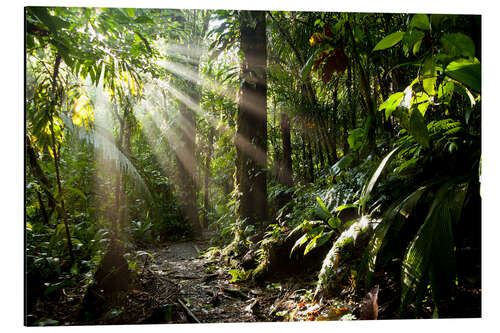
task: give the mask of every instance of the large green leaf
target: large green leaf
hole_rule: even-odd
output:
[[[445,81],[440,84],[438,90],[438,99],[443,101],[446,104],[451,102],[451,98],[453,94],[455,86],[454,82],[448,79],[448,81]]]
[[[373,50],[374,51],[386,49],[391,47],[395,45],[400,41],[401,41],[405,33],[400,31],[397,31],[387,36],[377,43]]]
[[[350,147],[352,150],[356,150],[360,148],[363,144],[366,138],[365,136],[364,129],[360,128],[356,128],[358,129],[349,130],[348,143]]]
[[[418,108],[413,108],[410,117],[410,126],[409,130],[410,134],[414,137],[416,141],[428,149],[430,145],[429,143],[430,141],[428,130],[426,125],[425,120]]]
[[[312,238],[312,239],[307,245],[304,251],[304,255],[306,255],[317,246],[317,241],[323,237],[323,231],[325,230],[321,230],[319,234]]]
[[[450,34],[445,34],[441,37],[440,41],[442,45],[443,49],[445,53],[452,57],[464,57],[473,58],[475,55],[475,47],[474,43],[470,37],[462,33],[448,33]]]
[[[319,196],[316,196],[316,200],[323,211],[327,217],[332,217],[332,215],[330,211],[328,210],[326,206],[322,200]]]
[[[445,70],[445,74],[453,79],[462,83],[476,92],[481,93],[481,64],[476,62],[464,61],[454,61],[447,65]]]
[[[50,15],[48,8],[44,7],[30,7],[30,9],[42,23],[46,25],[49,29],[52,34],[57,34],[60,29],[67,29],[70,25],[69,23],[56,16]]]

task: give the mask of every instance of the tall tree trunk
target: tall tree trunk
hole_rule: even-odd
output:
[[[290,120],[288,116],[284,111],[280,115],[280,124],[282,143],[282,156],[280,174],[279,178],[281,183],[286,186],[289,187],[293,186],[293,182],[292,159],[291,157],[292,153],[291,138],[290,129]]]
[[[194,113],[185,103],[181,103],[180,108],[180,126],[183,128],[179,130],[179,136],[180,146],[176,151],[176,158],[178,173],[178,182],[180,190],[180,200],[181,210],[191,227],[196,237],[201,234],[201,230],[196,203],[196,188],[195,184],[196,168],[195,145],[195,118]]]
[[[210,173],[210,167],[213,150],[213,143],[214,131],[213,127],[210,127],[208,137],[208,147],[206,159],[205,163],[204,196],[204,202],[203,223],[203,227],[206,228],[208,227],[208,213],[210,209],[209,193]]]
[[[268,221],[266,168],[267,164],[267,109],[266,96],[267,90],[266,67],[266,31],[265,12],[259,11],[240,11],[240,46],[243,54],[241,70],[244,80],[239,93],[239,100],[237,116],[237,125],[235,141],[236,151],[236,174],[235,185],[237,192],[236,216],[240,224],[235,236],[235,241],[238,242],[242,237],[242,233],[247,225],[261,226],[266,225]]]

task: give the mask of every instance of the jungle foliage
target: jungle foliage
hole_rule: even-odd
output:
[[[272,253],[280,253],[279,260],[296,266],[311,263],[316,281],[311,287],[315,300],[337,297],[343,291],[360,297],[377,285],[388,293],[387,317],[402,318],[477,316],[457,311],[465,291],[481,289],[481,17],[468,15],[354,13],[106,8],[26,7],[25,12],[26,37],[25,230],[26,247],[27,323],[31,325],[52,324],[37,315],[37,303],[55,301],[68,286],[91,288],[110,248],[126,259],[129,270],[139,275],[135,250],[164,245],[168,242],[211,234],[213,243],[234,260],[230,272],[236,280],[261,279],[265,272],[274,272]],[[256,253],[254,265],[240,265],[243,255]],[[272,246],[283,246],[287,253],[273,252]]]

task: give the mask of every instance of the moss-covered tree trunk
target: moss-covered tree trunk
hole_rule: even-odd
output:
[[[235,139],[236,151],[236,166],[235,185],[237,192],[236,214],[239,226],[235,236],[235,241],[241,239],[242,232],[248,225],[261,226],[267,224],[267,194],[266,185],[267,143],[267,111],[266,94],[267,90],[266,69],[266,31],[265,12],[258,11],[240,12],[240,44],[243,55],[241,72],[244,80],[239,93],[239,101],[237,117],[237,127]]]

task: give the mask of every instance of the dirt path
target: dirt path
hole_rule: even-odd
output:
[[[218,253],[214,252],[212,256],[202,257],[198,255],[208,248],[208,241],[199,241],[197,242],[186,242],[171,244],[167,244],[165,248],[150,251],[153,256],[153,260],[148,267],[148,272],[157,276],[159,280],[165,282],[170,286],[163,300],[167,304],[176,303],[181,304],[187,320],[192,322],[198,320],[203,323],[222,322],[252,322],[258,320],[250,307],[252,300],[252,291],[247,290],[241,291],[240,287],[229,282],[232,277],[221,267],[223,263],[219,262]],[[255,297],[260,291],[253,290]]]
[[[167,244],[161,248],[149,250],[154,259],[145,265],[150,279],[155,280],[159,287],[156,293],[157,308],[164,308],[169,304],[176,304],[178,318],[174,316],[167,318],[160,314],[159,320],[146,320],[142,322],[193,322],[210,323],[237,322],[327,320],[352,319],[348,314],[352,312],[355,305],[334,301],[319,303],[312,300],[311,285],[312,280],[306,281],[291,277],[277,282],[268,282],[258,285],[248,281],[242,281],[231,283],[232,275],[227,272],[230,270],[229,263],[224,262],[219,250],[215,249],[200,255],[210,247],[207,240],[192,242],[186,242]]]

